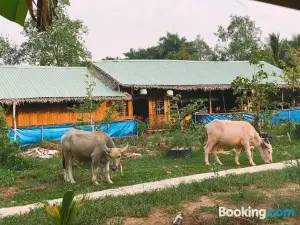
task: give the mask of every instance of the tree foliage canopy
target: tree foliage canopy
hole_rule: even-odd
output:
[[[227,27],[219,26],[217,31],[215,34],[218,38],[218,43],[215,49],[219,59],[222,60],[250,60],[251,56],[254,49],[259,49],[261,44],[261,32],[260,28],[256,26],[255,21],[251,20],[248,16],[243,16],[231,15],[229,24]]]
[[[20,64],[23,59],[24,53],[24,51],[15,44],[11,42],[8,38],[0,36],[0,65],[13,65]]]
[[[48,30],[41,33],[36,30],[34,26],[34,23],[31,19],[26,22],[24,28],[24,35],[28,38],[22,45],[22,47],[26,53],[26,60],[31,64],[45,66],[78,66],[89,57],[91,56],[86,47],[83,39],[83,35],[87,35],[88,30],[81,20],[71,20],[66,13],[64,8],[60,8],[60,12],[57,19],[54,20],[52,26]]]

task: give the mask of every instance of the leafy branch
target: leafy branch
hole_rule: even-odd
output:
[[[260,121],[263,120],[267,122],[269,117],[274,114],[267,110],[274,109],[278,105],[279,104],[271,99],[272,95],[276,94],[279,90],[275,82],[269,81],[272,76],[277,76],[273,73],[270,77],[263,69],[263,64],[258,64],[258,71],[253,75],[251,79],[243,77],[238,76],[232,83],[233,94],[238,95],[237,99],[237,103],[239,103],[242,105],[251,103],[254,113],[255,111],[254,120],[255,127],[259,133],[261,130]]]

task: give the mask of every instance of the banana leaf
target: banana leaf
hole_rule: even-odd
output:
[[[26,0],[0,0],[0,15],[9,20],[18,24],[22,26],[24,26],[25,21],[28,10],[26,3]]]

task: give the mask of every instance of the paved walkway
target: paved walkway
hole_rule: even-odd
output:
[[[115,189],[111,189],[89,193],[82,195],[77,195],[75,199],[81,199],[83,198],[92,200],[93,199],[98,199],[110,196],[132,195],[144,192],[150,192],[156,190],[168,188],[177,186],[182,183],[200,182],[206,179],[215,177],[215,173],[211,172],[209,173],[205,173],[163,180],[128,186],[120,187]],[[219,176],[224,176],[230,174],[237,174],[252,173],[264,171],[269,170],[278,170],[288,166],[297,165],[297,161],[300,163],[300,160],[289,160],[290,161],[278,162],[280,163],[265,164],[257,166],[226,170],[219,172]],[[28,213],[32,209],[39,208],[43,206],[41,203],[35,203],[33,204],[13,207],[3,208],[0,209],[0,218],[21,214]],[[58,199],[50,200],[47,201],[51,204],[57,202],[61,202],[62,198]]]

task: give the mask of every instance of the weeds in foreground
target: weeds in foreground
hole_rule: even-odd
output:
[[[271,173],[273,171],[267,171],[259,173],[238,175],[232,175],[224,177],[219,177],[220,181],[223,185],[216,189],[216,179],[209,179],[200,183],[182,184],[177,187],[164,190],[147,193],[138,194],[133,196],[108,197],[100,200],[88,201],[82,206],[74,221],[74,225],[80,225],[85,224],[94,225],[105,224],[109,219],[117,217],[134,216],[136,217],[147,216],[151,209],[155,207],[160,208],[165,208],[180,205],[181,201],[197,199],[201,196],[208,195],[213,191],[217,192],[224,191],[230,193],[234,190],[230,187],[239,187],[242,183],[247,187],[256,183],[252,181],[268,182],[267,176],[276,182],[280,182],[282,186],[287,182],[293,181],[296,177],[298,173],[291,173],[291,171],[300,169],[296,166]],[[38,224],[50,224],[48,218],[42,210],[34,210],[27,215],[4,218],[0,223],[0,225],[10,225],[21,224],[25,225]],[[300,212],[300,196],[296,195],[294,196],[277,198],[275,195],[274,198],[273,208],[295,208],[296,211]],[[266,223],[270,221],[279,221],[271,218],[267,220],[260,220],[249,218],[224,218],[222,217],[209,224],[257,224]],[[248,204],[249,198],[254,196],[254,200],[258,198],[259,194],[253,192],[249,193],[248,189],[242,189],[241,192],[246,191],[243,198],[238,197],[238,202]],[[215,208],[211,207],[203,211],[210,211],[216,217],[215,212]],[[285,179],[276,180],[277,175]],[[266,203],[272,200],[273,199],[266,199]],[[298,213],[295,218],[300,218]],[[226,190],[224,186],[228,187]]]
[[[229,202],[233,204],[238,205],[245,204],[245,203],[253,205],[259,204],[265,202],[268,198],[264,193],[258,190],[253,188],[247,187],[238,186],[238,191],[237,193],[233,193],[228,196]]]
[[[52,220],[55,225],[71,225],[74,220],[74,219],[78,212],[79,208],[79,203],[74,200],[74,191],[70,190],[69,190],[64,194],[63,199],[61,204],[56,204],[52,206],[48,204],[44,206],[45,212],[50,216]]]

